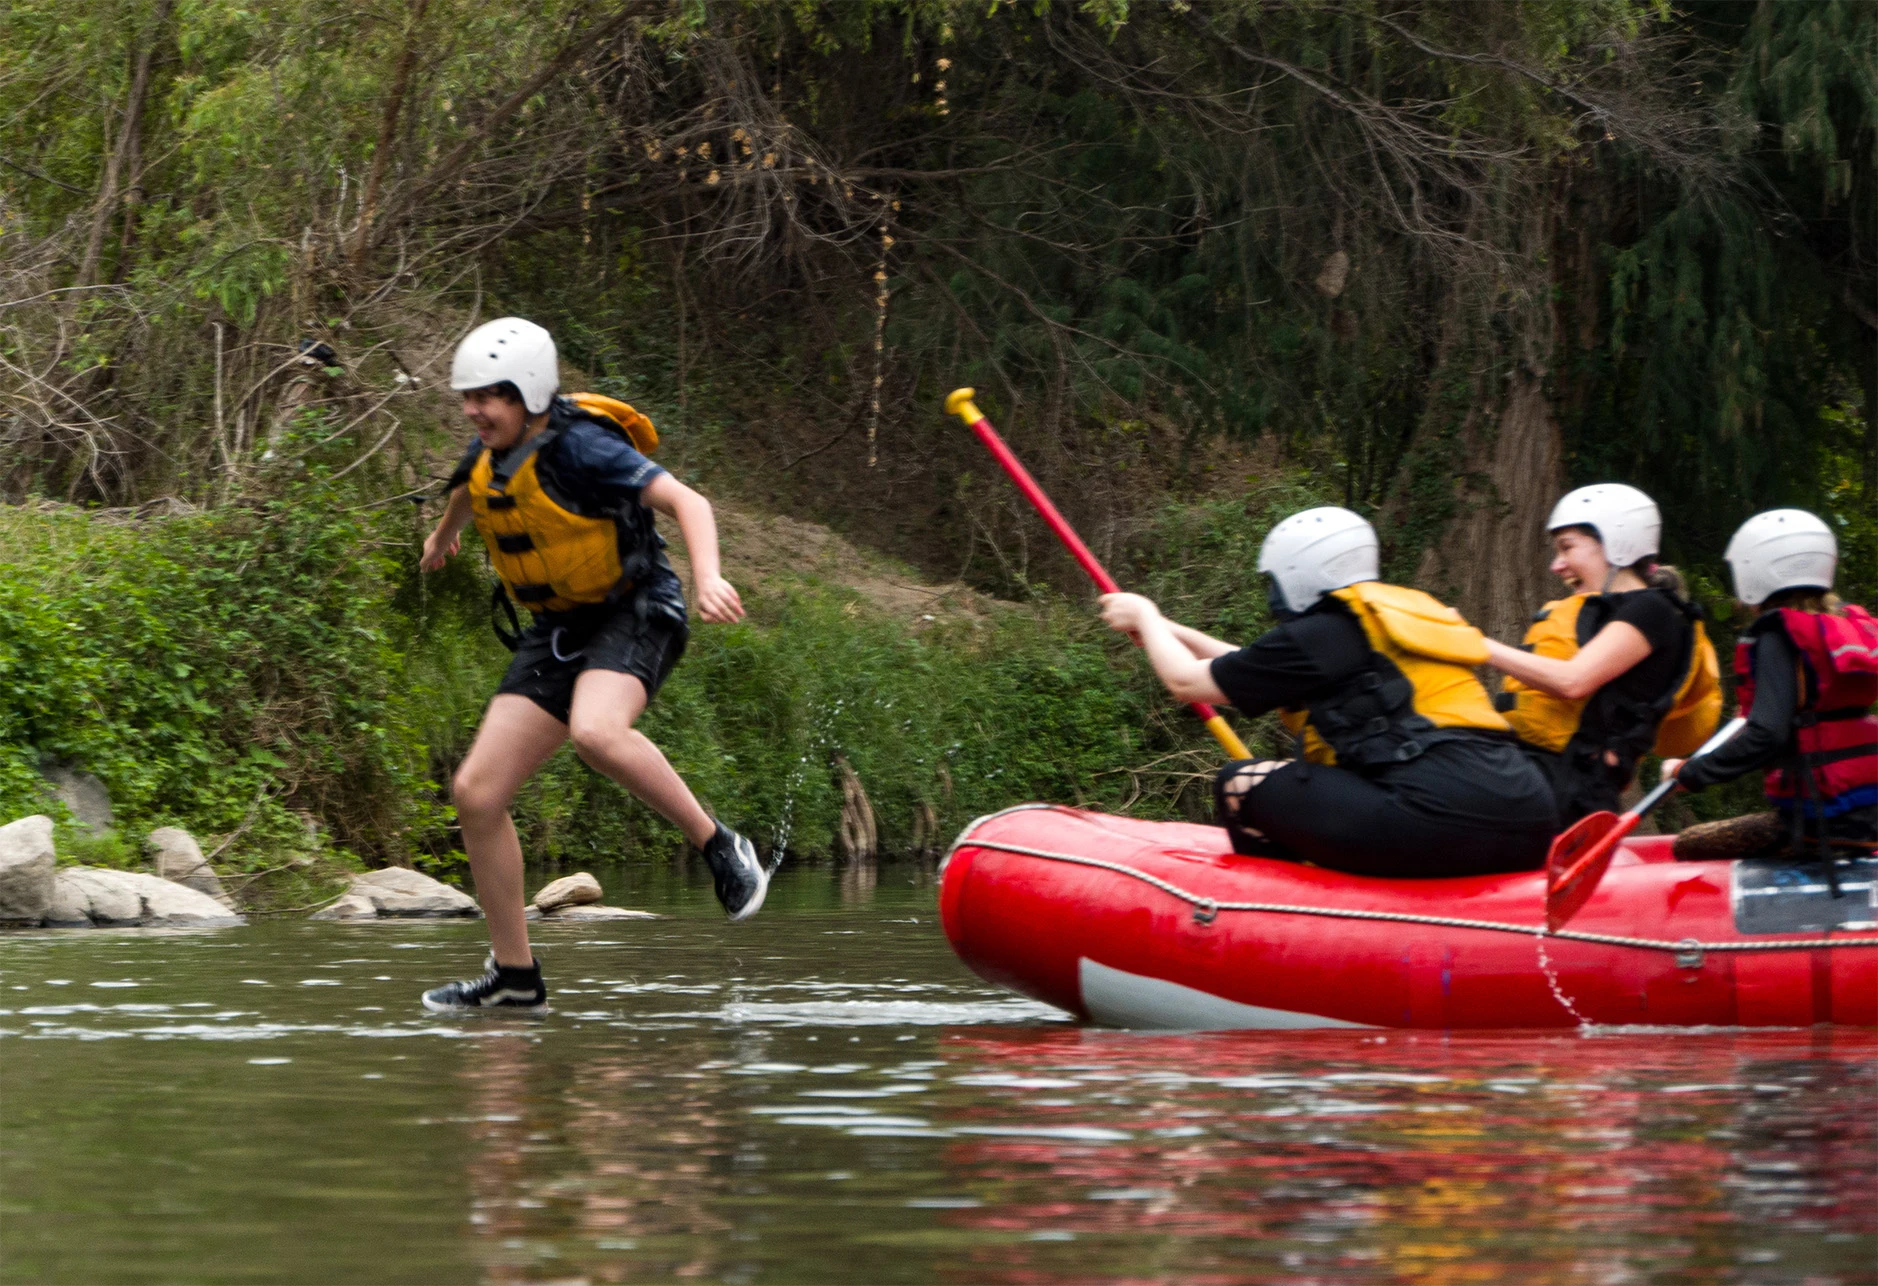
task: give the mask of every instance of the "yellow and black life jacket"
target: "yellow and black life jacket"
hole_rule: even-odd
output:
[[[1416,758],[1430,745],[1458,734],[1510,732],[1472,668],[1488,659],[1483,635],[1453,610],[1422,591],[1371,581],[1330,592],[1346,605],[1360,623],[1371,651],[1371,663],[1304,708],[1278,712],[1287,729],[1303,734],[1305,757],[1312,762],[1372,769]]]
[[[1608,749],[1620,758],[1624,779],[1643,753],[1682,757],[1695,751],[1716,730],[1722,706],[1718,659],[1697,608],[1674,595],[1668,595],[1691,626],[1685,640],[1685,654],[1673,687],[1650,702],[1627,697],[1610,683],[1588,698],[1572,699],[1550,695],[1506,675],[1496,703],[1523,742],[1554,753],[1564,753],[1576,740],[1578,749],[1598,758]],[[1608,616],[1608,599],[1601,595],[1580,594],[1544,605],[1524,637],[1522,647],[1537,655],[1567,661],[1602,628]]]
[[[474,463],[467,484],[474,520],[507,597],[535,612],[564,612],[621,598],[632,587],[644,558],[650,523],[626,523],[615,513],[584,513],[564,496],[555,495],[537,470],[538,452],[565,431],[569,417],[583,417],[626,437],[644,454],[657,446],[657,433],[648,419],[625,403],[598,394],[576,393],[556,403],[548,426],[497,460],[494,452],[484,449]]]

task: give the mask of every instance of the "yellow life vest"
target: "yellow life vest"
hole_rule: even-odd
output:
[[[1623,724],[1636,726],[1636,731],[1627,737],[1616,727],[1593,734],[1602,742],[1606,734],[1627,744],[1608,746],[1631,760],[1648,750],[1662,756],[1687,756],[1708,739],[1718,725],[1722,704],[1718,659],[1701,620],[1691,616],[1693,635],[1688,663],[1674,691],[1663,700],[1631,711]],[[1587,710],[1598,697],[1571,699],[1548,694],[1505,675],[1498,705],[1523,742],[1560,754],[1583,729]],[[1579,627],[1584,609],[1596,595],[1580,594],[1545,604],[1524,637],[1523,646],[1536,655],[1567,661],[1580,651]],[[1642,725],[1654,722],[1651,740],[1644,741]],[[1600,709],[1599,717],[1609,719],[1609,714]]]
[[[1331,591],[1358,619],[1372,652],[1372,664],[1305,708],[1279,711],[1282,722],[1294,733],[1302,732],[1306,759],[1316,763],[1376,767],[1413,758],[1444,733],[1461,730],[1507,733],[1510,725],[1500,716],[1472,668],[1488,659],[1483,635],[1454,610],[1421,591],[1371,581]]]
[[[492,565],[511,599],[535,612],[562,612],[615,599],[632,586],[624,571],[621,523],[611,515],[592,516],[576,512],[549,493],[537,471],[537,452],[559,433],[550,427],[512,449],[498,465],[491,450],[484,449],[474,463],[467,484],[474,522],[484,541]],[[658,443],[651,421],[625,403],[596,394],[579,393],[568,396],[585,417],[627,436],[641,452],[649,453]]]

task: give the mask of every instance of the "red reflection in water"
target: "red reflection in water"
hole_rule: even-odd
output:
[[[1153,1036],[1084,1031],[952,1036],[943,1051],[962,1074],[1001,1073],[1018,1080],[1005,1104],[980,1100],[935,1125],[1009,1124],[1018,1103],[1030,1128],[1110,1130],[1127,1138],[975,1138],[946,1145],[945,1166],[952,1189],[985,1194],[984,1207],[950,1214],[957,1228],[1129,1244],[1111,1281],[1245,1282],[1347,1280],[1442,1283],[1536,1281],[1729,1280],[1832,1282],[1848,1279],[1783,1271],[1736,1279],[1784,1230],[1805,1239],[1837,1236],[1836,1263],[1847,1262],[1845,1239],[1874,1236],[1874,1066],[1878,1036],[1823,1028],[1808,1032],[1614,1034],[1609,1036],[1259,1033]],[[971,1256],[951,1280],[1035,1284],[1084,1279],[1064,1266],[1063,1246],[1006,1243]],[[1164,1236],[1167,1258],[1141,1276],[1143,1237]],[[1074,1080],[1077,1090],[1052,1101],[1050,1083]]]

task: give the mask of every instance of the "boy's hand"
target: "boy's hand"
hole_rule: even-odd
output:
[[[460,548],[460,533],[451,533],[445,540],[443,528],[436,529],[426,538],[419,564],[421,572],[433,572],[442,568],[449,557],[456,555]]]
[[[721,576],[709,576],[700,579],[696,586],[697,607],[701,619],[710,623],[733,623],[742,619],[745,613],[735,588]]]

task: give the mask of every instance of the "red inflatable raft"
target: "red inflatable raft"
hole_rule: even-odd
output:
[[[1592,898],[1564,930],[1544,935],[1541,873],[1431,880],[1380,880],[1232,853],[1222,829],[1198,825],[1148,822],[1031,804],[978,820],[958,838],[943,867],[940,914],[953,949],[981,976],[1103,1025],[1174,1029],[1346,1027],[1503,1028],[1577,1025],[1792,1026],[1826,1023],[1878,1025],[1878,858],[1840,864],[1840,896],[1833,897],[1819,868],[1779,862],[1673,862],[1667,836],[1626,843]]]

